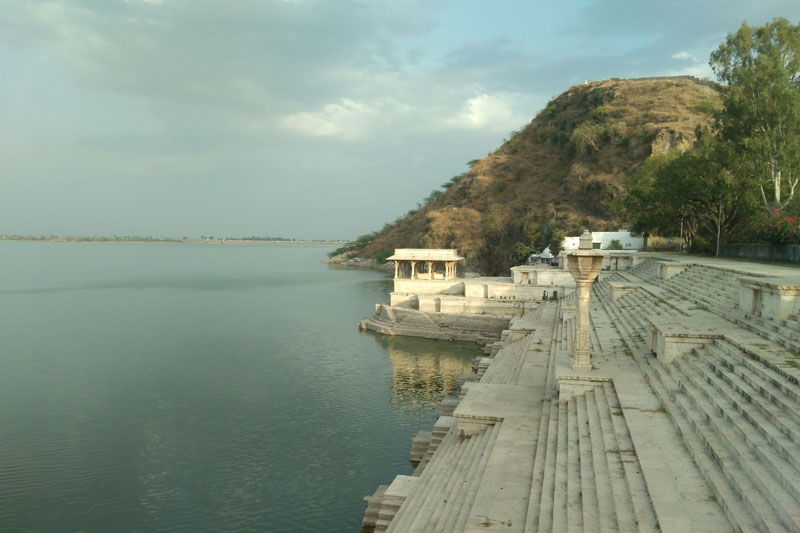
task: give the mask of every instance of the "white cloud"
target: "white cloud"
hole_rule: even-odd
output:
[[[283,127],[304,135],[319,137],[330,137],[345,140],[355,140],[363,137],[370,124],[378,115],[378,110],[364,104],[348,99],[343,99],[338,103],[326,104],[321,111],[304,111],[288,115],[282,118],[281,123]]]
[[[496,94],[482,94],[468,99],[459,113],[445,122],[450,127],[492,131],[502,131],[517,127],[528,120],[526,116],[516,112],[513,103],[516,98],[514,94],[498,93]]]
[[[674,59],[685,60],[691,60],[695,62],[696,62],[696,58],[692,55],[687,52],[683,51],[679,51],[681,52],[674,53],[671,57]]]

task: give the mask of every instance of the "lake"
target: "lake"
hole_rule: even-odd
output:
[[[330,247],[315,245],[245,245],[0,242],[0,531],[358,531],[365,505],[361,498],[400,474],[409,474],[410,439],[420,430],[431,430],[438,402],[480,352],[476,345],[397,337],[383,337],[357,331],[357,321],[387,299],[392,285],[387,273],[343,269],[321,263]]]

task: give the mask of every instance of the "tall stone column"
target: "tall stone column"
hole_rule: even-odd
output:
[[[582,280],[576,280],[577,288],[578,311],[576,329],[575,344],[573,348],[573,369],[580,371],[592,371],[590,328],[590,310],[589,306],[592,281]]]
[[[591,233],[585,229],[579,241],[579,249],[575,252],[569,253],[567,266],[576,282],[577,310],[576,329],[572,354],[572,365],[574,371],[592,371],[592,365],[590,330],[590,302],[591,286],[602,268],[603,258],[602,254],[593,250]]]

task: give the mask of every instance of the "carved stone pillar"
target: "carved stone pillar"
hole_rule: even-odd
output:
[[[592,250],[592,234],[587,230],[583,230],[578,251],[568,254],[568,269],[576,281],[577,287],[577,313],[575,341],[572,353],[573,360],[572,364],[574,371],[592,371],[592,362],[590,336],[590,309],[589,305],[592,283],[597,277],[602,267],[603,255]]]
[[[590,331],[590,315],[589,304],[592,281],[580,280],[577,283],[577,299],[578,307],[575,342],[573,349],[573,370],[588,371],[592,370]]]

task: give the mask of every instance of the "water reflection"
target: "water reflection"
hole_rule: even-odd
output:
[[[415,411],[436,409],[443,398],[455,392],[457,388],[457,376],[470,372],[472,359],[480,353],[479,348],[473,343],[438,341],[408,337],[376,335],[376,341],[386,349],[392,365],[392,381],[393,401],[398,407]]]

